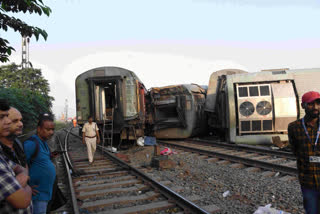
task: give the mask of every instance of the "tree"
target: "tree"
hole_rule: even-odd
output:
[[[17,13],[22,12],[24,13],[29,12],[30,14],[35,13],[41,16],[43,13],[48,16],[51,14],[51,9],[45,5],[42,0],[2,0],[0,10],[0,29],[7,31],[9,27],[14,30],[19,32],[23,36],[30,37],[35,36],[38,41],[40,35],[46,40],[48,35],[45,30],[29,25],[23,21],[12,16],[7,15],[8,12],[13,13]],[[9,61],[8,57],[9,57],[14,49],[13,47],[9,46],[9,41],[3,38],[0,38],[0,62],[5,62]]]
[[[24,90],[28,90],[33,93],[42,96],[44,100],[46,105],[50,108],[52,107],[52,101],[55,99],[49,95],[50,89],[48,81],[42,76],[41,69],[27,68],[23,68],[23,69],[14,63],[6,65],[0,67],[0,86],[4,88],[15,88]]]
[[[22,114],[23,118],[24,129],[24,133],[34,129],[35,128],[37,124],[38,116],[40,113],[50,112],[50,106],[47,105],[47,101],[43,95],[32,91],[28,89],[8,88],[4,88],[0,87],[0,99],[4,99],[8,100],[9,104],[14,107],[18,109]]]

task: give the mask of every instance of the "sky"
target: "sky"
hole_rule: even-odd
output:
[[[115,1],[107,0],[65,0],[53,1],[45,0],[44,3],[51,8],[52,12],[49,16],[33,14],[15,14],[13,15],[32,25],[45,29],[49,35],[47,41],[41,38],[37,41],[31,37],[30,48],[30,61],[35,68],[41,68],[45,78],[49,80],[51,90],[50,94],[55,98],[53,111],[58,117],[63,113],[66,100],[68,104],[68,116],[75,116],[75,78],[80,74],[95,67],[106,66],[117,66],[132,70],[142,81],[147,88],[179,84],[196,83],[202,85],[207,85],[211,74],[219,69],[236,68],[252,72],[258,72],[264,69],[285,68],[296,69],[320,67],[320,29],[319,25],[320,17],[320,0],[137,0],[119,0]],[[10,62],[21,63],[21,36],[16,31],[0,31],[0,37],[7,39],[16,50],[10,58]]]

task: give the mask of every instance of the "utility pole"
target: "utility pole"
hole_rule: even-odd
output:
[[[65,120],[67,123],[68,117],[68,99],[65,99],[65,110],[64,108],[65,112]]]
[[[22,58],[21,67],[24,68],[28,68],[32,67],[32,65],[29,60],[29,48],[30,38],[25,36],[23,36],[22,39]]]

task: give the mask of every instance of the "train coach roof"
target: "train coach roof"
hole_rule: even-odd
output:
[[[179,84],[177,85],[172,85],[160,87],[156,87],[149,89],[154,93],[158,93],[161,91],[166,91],[170,94],[173,93],[171,94],[181,93],[185,93],[189,92],[189,93],[193,92],[198,93],[205,93],[208,87],[206,86],[201,86],[197,84]]]
[[[140,82],[141,82],[140,80],[135,73],[129,70],[123,68],[117,67],[112,67],[106,66],[104,67],[100,67],[89,70],[77,76],[76,80],[84,80],[88,78],[96,77],[111,76],[115,76],[128,77],[126,76],[132,77]]]
[[[223,70],[219,70],[214,72],[210,75],[210,80],[212,79],[216,79],[220,76],[225,75],[232,75],[243,74],[247,74],[248,72],[243,70],[237,69],[221,69]]]
[[[320,68],[315,68],[311,69],[293,69],[291,70],[287,69],[283,69],[263,70],[259,72],[238,73],[229,75],[228,76],[229,79],[235,82],[248,82],[269,81],[274,81],[284,79],[296,79],[295,75],[299,74],[316,73],[320,72]],[[210,89],[210,85],[209,83],[209,87]]]
[[[307,72],[305,73],[314,72],[320,72],[320,68],[311,68],[309,69],[295,69],[289,70],[286,72],[291,73],[302,73]]]
[[[236,76],[257,76],[274,75],[282,75],[298,73],[303,73],[316,72],[320,72],[320,68],[312,68],[308,69],[278,69],[264,70],[256,72],[240,72],[227,74],[227,75]],[[219,75],[221,75],[221,71],[217,71],[212,74],[216,73]]]

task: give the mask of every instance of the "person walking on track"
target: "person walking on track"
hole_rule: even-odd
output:
[[[82,131],[83,135],[83,139],[82,142],[87,145],[87,149],[89,162],[90,166],[94,161],[94,156],[96,149],[96,143],[100,143],[99,129],[96,123],[94,122],[93,121],[93,117],[91,116],[88,117],[88,122],[84,124]]]

